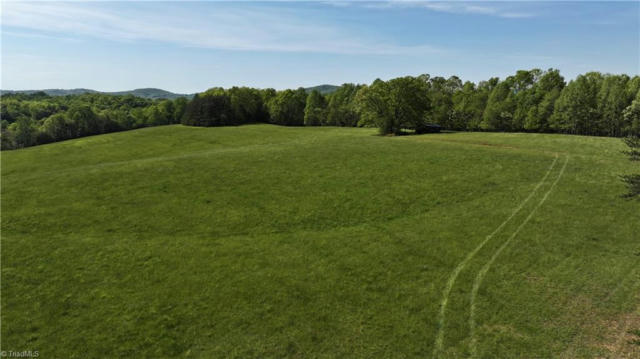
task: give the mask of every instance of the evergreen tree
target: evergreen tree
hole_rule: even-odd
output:
[[[228,92],[234,117],[235,124],[245,124],[263,121],[265,120],[263,108],[263,101],[259,91],[258,90],[245,87],[233,87]]]
[[[199,126],[214,126],[235,125],[239,124],[234,119],[229,96],[225,94],[221,93],[219,94],[202,96],[202,116]]]
[[[184,114],[181,119],[181,123],[185,125],[196,126],[202,121],[203,113],[203,102],[200,95],[196,94],[186,107]]]

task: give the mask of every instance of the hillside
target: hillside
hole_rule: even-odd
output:
[[[180,97],[185,97],[189,98],[193,97],[193,94],[179,94],[170,92],[165,90],[153,88],[142,88],[129,91],[111,92],[107,92],[107,94],[118,95],[132,95],[144,98],[155,99],[174,99]]]
[[[2,153],[2,347],[38,349],[43,357],[197,357],[201,358],[332,357],[552,358],[637,358],[640,354],[634,331],[640,329],[640,202],[619,198],[625,189],[617,175],[632,171],[620,140],[611,138],[519,133],[449,133],[414,136],[376,136],[376,129],[258,125],[206,128],[172,125],[94,136]]]
[[[336,91],[339,87],[339,86],[332,85],[326,84],[322,84],[324,85],[320,85],[312,87],[305,88],[306,91],[309,92],[316,90],[322,94],[324,95],[332,93]]]
[[[33,90],[20,90],[20,91],[4,90],[0,91],[3,93],[23,93],[30,94],[38,92],[44,92],[51,96],[59,96],[74,95],[88,93],[98,93],[114,95],[130,95],[150,99],[174,99],[180,97],[192,98],[193,94],[179,94],[160,89],[152,88],[144,88],[126,91],[108,92],[103,92],[87,89],[79,88],[81,89],[55,89]]]
[[[107,92],[103,92],[89,89],[79,88],[77,89],[54,89],[32,90],[0,90],[0,93],[20,93],[31,94],[39,92],[43,92],[51,96],[59,96],[74,95],[88,93],[98,93],[114,95],[133,95],[139,97],[150,99],[174,99],[180,97],[192,98],[194,94],[181,94],[155,88],[143,88],[125,91]],[[328,94],[333,92],[339,88],[339,86],[329,85],[326,84],[317,86],[305,88],[306,92],[310,92],[316,90],[323,94]]]
[[[97,93],[99,92],[91,89],[78,88],[76,89],[54,89],[32,90],[1,90],[0,94],[21,93],[28,94],[35,94],[33,93],[43,92],[51,96],[57,96],[76,95],[88,93]]]

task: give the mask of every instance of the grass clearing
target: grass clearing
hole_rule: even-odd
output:
[[[470,296],[479,272],[490,262],[475,296],[475,357],[611,357],[636,350],[624,325],[608,326],[601,323],[636,323],[640,284],[640,202],[620,199],[625,190],[617,175],[630,172],[630,163],[620,152],[624,145],[617,139],[559,135],[500,133],[458,133],[392,137],[375,136],[375,130],[351,128],[300,128],[253,125],[223,128],[158,127],[66,141],[2,154],[2,350],[40,350],[42,357],[112,357],[130,355],[158,357],[430,357],[436,348],[442,297],[452,273],[496,228],[502,228],[464,264],[449,291],[439,357],[453,358],[471,355]],[[545,182],[534,191],[558,154],[558,160]],[[562,177],[550,192],[566,158],[570,158]],[[525,206],[505,223],[523,201]],[[548,191],[548,198],[532,213]]]

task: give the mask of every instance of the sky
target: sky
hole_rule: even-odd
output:
[[[313,86],[323,84],[370,83],[377,78],[386,79],[407,75],[458,76],[462,79],[476,82],[496,76],[505,78],[519,69],[558,68],[567,80],[589,71],[635,75],[640,74],[640,2],[551,1],[471,2],[379,1],[282,1],[260,2],[186,1],[34,2],[1,0],[1,61],[0,88],[14,90],[60,88],[88,88],[103,91],[114,91],[153,87],[180,93],[200,92],[212,87],[245,86],[282,89]]]

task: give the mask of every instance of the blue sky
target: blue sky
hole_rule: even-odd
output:
[[[485,2],[365,1],[348,2],[333,1],[259,2],[156,2],[31,2],[2,0],[1,89],[86,88],[107,91],[125,90],[144,87],[157,87],[176,92],[198,92],[214,86],[230,87],[236,85],[281,89],[322,84],[369,83],[375,79],[427,73],[442,76],[459,75],[463,80],[478,81],[495,76],[503,78],[520,69],[557,67],[568,80],[590,70],[637,75],[640,71],[640,2]]]

